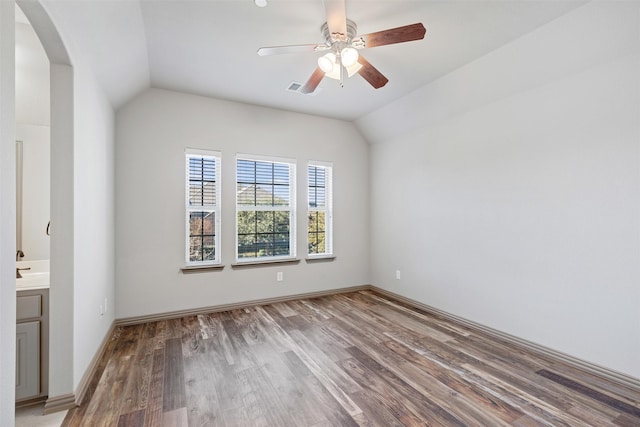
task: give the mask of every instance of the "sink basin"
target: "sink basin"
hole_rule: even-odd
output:
[[[16,290],[33,289],[38,289],[49,288],[49,272],[45,273],[38,273],[18,279],[16,279]]]
[[[39,272],[21,271],[22,278],[26,278],[24,279],[31,278],[35,279],[38,278],[44,278],[49,276],[49,272]]]
[[[16,262],[16,267],[21,269],[30,268],[30,270],[21,270],[20,272],[23,278],[16,278],[16,290],[49,288],[49,260],[36,260],[34,261],[22,261]]]

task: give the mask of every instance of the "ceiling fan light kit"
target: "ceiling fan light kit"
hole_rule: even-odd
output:
[[[318,65],[325,74],[325,77],[327,77],[338,80],[340,79],[340,68],[344,67],[349,78],[363,67],[358,61],[358,53],[352,48],[344,48],[339,56],[336,56],[332,51],[318,58]],[[355,56],[351,58],[347,55],[354,55],[347,53],[346,57],[344,51],[349,49],[355,51]]]
[[[351,47],[346,47],[341,50],[341,54],[340,56],[342,64],[347,68],[356,64],[358,59],[359,55],[356,49]]]
[[[318,58],[318,66],[321,68],[323,72],[328,73],[332,71],[334,67],[337,63],[336,61],[337,59],[335,54],[331,52],[330,52]]]
[[[316,44],[264,47],[260,48],[257,53],[261,56],[302,52],[317,52],[330,51],[318,58],[316,69],[300,91],[307,94],[315,92],[323,77],[339,80],[342,87],[345,75],[349,78],[354,74],[358,73],[376,89],[382,87],[388,82],[387,78],[364,58],[357,50],[423,39],[426,32],[425,27],[420,23],[413,24],[358,36],[356,23],[346,18],[344,0],[324,0],[328,20],[321,26],[321,32],[325,40],[323,44]]]

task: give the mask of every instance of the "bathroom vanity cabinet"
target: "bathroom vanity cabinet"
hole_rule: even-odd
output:
[[[49,289],[17,290],[16,320],[17,318],[16,333],[16,402],[31,400],[45,397],[48,392],[49,303]]]

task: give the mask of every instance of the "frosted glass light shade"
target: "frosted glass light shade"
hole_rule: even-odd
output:
[[[351,76],[356,73],[362,68],[362,64],[358,63],[360,62],[356,62],[350,66],[346,67],[345,67],[347,71],[348,77],[352,77]]]
[[[359,55],[356,49],[355,49],[351,47],[345,47],[341,52],[341,61],[343,65],[347,68],[348,68],[356,63],[358,59]]]
[[[330,52],[318,58],[318,65],[323,72],[327,73],[331,73],[331,71],[335,68],[336,62],[336,55]]]

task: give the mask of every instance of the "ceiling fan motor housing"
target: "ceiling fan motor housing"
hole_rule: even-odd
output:
[[[330,33],[327,21],[321,26],[321,32],[325,40],[326,46],[331,46],[335,43],[343,43],[346,45],[350,43],[353,40],[357,33],[357,25],[352,20],[346,19],[346,34],[338,33]]]

